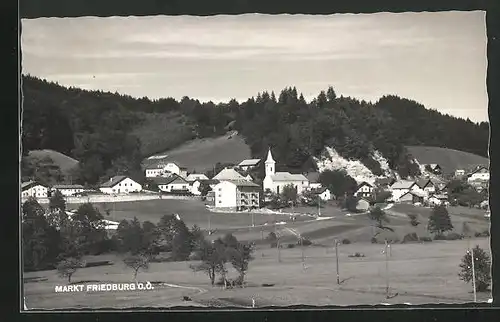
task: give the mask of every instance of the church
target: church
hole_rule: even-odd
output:
[[[293,185],[297,191],[299,195],[309,187],[309,180],[302,174],[292,174],[288,172],[275,172],[275,162],[272,156],[271,150],[269,149],[266,161],[265,162],[265,177],[263,181],[263,187],[264,191],[270,190],[271,192],[279,194],[283,191],[283,187],[289,185]]]

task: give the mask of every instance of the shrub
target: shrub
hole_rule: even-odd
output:
[[[361,257],[365,257],[365,255],[361,253],[357,252],[356,253],[348,255],[348,257],[354,257],[358,258]]]
[[[491,282],[491,262],[489,254],[477,245],[473,248],[474,258],[474,265],[475,281],[476,291],[481,292],[487,291],[488,288]],[[459,276],[460,279],[467,283],[471,282],[472,278],[472,258],[471,254],[468,250],[462,259],[461,263],[459,266],[461,269]]]
[[[289,244],[288,243],[287,248],[294,248],[295,246],[295,244]]]
[[[378,243],[378,240],[374,237],[371,238],[371,243],[375,244]]]
[[[342,240],[342,244],[349,244],[352,242],[348,239],[346,238]]]
[[[432,238],[427,236],[421,236],[423,237],[419,237],[419,240],[422,242],[432,242]]]
[[[488,237],[490,236],[490,232],[487,230],[486,230],[482,232],[475,232],[474,236],[477,237]]]
[[[414,232],[412,233],[406,234],[403,238],[402,243],[415,242],[419,240],[419,239],[418,235]]]
[[[461,234],[459,234],[455,232],[452,232],[450,233],[445,236],[445,240],[459,240],[463,239],[463,235]]]
[[[312,243],[309,239],[303,238],[302,237],[302,241],[299,241],[298,244],[304,246],[308,246],[312,245]]]

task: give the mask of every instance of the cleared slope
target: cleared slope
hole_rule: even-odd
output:
[[[41,159],[47,157],[51,158],[56,165],[58,165],[63,173],[66,173],[77,166],[80,162],[66,155],[56,151],[47,149],[42,150],[34,150],[29,152],[28,158],[32,158]]]
[[[468,168],[475,165],[480,165],[489,166],[489,161],[487,158],[470,153],[446,148],[423,146],[407,146],[408,152],[414,156],[420,164],[438,163],[442,168],[444,173],[451,173],[458,169]]]
[[[217,162],[224,163],[232,163],[237,164],[245,159],[251,158],[250,149],[240,135],[226,135],[215,138],[209,138],[192,140],[176,148],[156,154],[156,156],[166,155],[165,161],[169,160],[177,162],[188,169],[188,171],[196,170],[198,172],[211,169]],[[145,159],[143,164],[146,165],[156,162],[158,160]]]

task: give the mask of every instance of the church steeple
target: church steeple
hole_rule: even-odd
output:
[[[275,162],[272,156],[271,149],[269,148],[266,161],[265,162],[265,168],[266,176],[275,174]]]

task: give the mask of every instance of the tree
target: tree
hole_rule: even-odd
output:
[[[342,196],[346,194],[353,194],[357,187],[357,182],[344,171],[342,170],[326,170],[321,173],[319,177],[319,181],[323,186],[328,188],[333,195],[338,196]]]
[[[332,86],[329,86],[329,87],[326,94],[327,98],[329,102],[333,102],[336,98],[337,97],[335,92]]]
[[[441,235],[447,231],[451,231],[453,228],[450,217],[447,210],[445,206],[439,205],[434,207],[428,221],[428,230],[432,233],[437,235]]]
[[[227,272],[225,265],[228,260],[228,253],[224,244],[222,240],[219,239],[212,242],[205,241],[202,246],[198,253],[200,259],[201,257],[201,263],[196,265],[189,266],[195,271],[202,271],[206,273],[209,277],[212,286],[216,285],[215,284],[215,278],[217,273],[221,274],[225,282],[225,276]]]
[[[418,216],[415,214],[408,214],[409,219],[410,217],[410,222],[411,226],[417,227],[420,223],[420,221],[418,221]]]
[[[386,227],[383,226],[383,222],[388,223],[389,219],[386,214],[380,207],[376,206],[376,207],[369,211],[368,216],[371,220],[375,222],[377,228],[385,229]]]
[[[474,262],[474,269],[476,292],[483,292],[487,290],[491,282],[491,262],[490,257],[486,251],[485,251],[477,245],[473,248]],[[459,278],[466,283],[471,282],[473,278],[472,269],[472,262],[471,253],[469,249],[463,257],[461,262],[459,266],[460,267]]]
[[[144,270],[148,270],[149,268],[149,257],[143,254],[139,254],[135,255],[131,255],[125,258],[124,259],[123,261],[127,267],[133,269],[134,275],[134,281],[137,281],[137,276],[138,272],[140,269]]]
[[[68,258],[63,260],[57,265],[57,267],[58,275],[63,278],[68,278],[68,283],[71,283],[71,278],[73,275],[79,268],[84,267],[83,263],[80,259],[76,258]]]
[[[58,190],[56,190],[49,199],[49,212],[47,216],[47,219],[50,225],[58,230],[63,225],[66,220],[68,220],[68,216],[66,213],[66,202],[62,193]]]
[[[247,271],[248,271],[249,263],[253,258],[252,254],[254,250],[252,246],[248,244],[237,243],[235,248],[231,248],[229,251],[229,256],[232,266],[238,271],[239,275],[237,283],[239,285],[243,285]]]
[[[392,192],[390,191],[378,188],[374,191],[375,201],[374,199],[375,203],[383,203],[387,201],[388,199],[392,197]]]
[[[281,193],[281,198],[282,196],[283,200],[287,205],[291,203],[293,205],[295,205],[297,201],[298,193],[297,194],[297,189],[294,185],[290,184],[284,186]]]
[[[72,218],[72,223],[73,233],[77,233],[75,237],[79,239],[80,243],[79,243],[81,251],[85,253],[98,253],[99,244],[106,239],[106,233],[103,220],[104,218],[97,208],[96,208],[90,203],[81,204]]]
[[[278,247],[277,242],[278,242],[278,238],[275,232],[270,232],[266,238],[266,240],[270,243],[271,247],[271,248]]]

